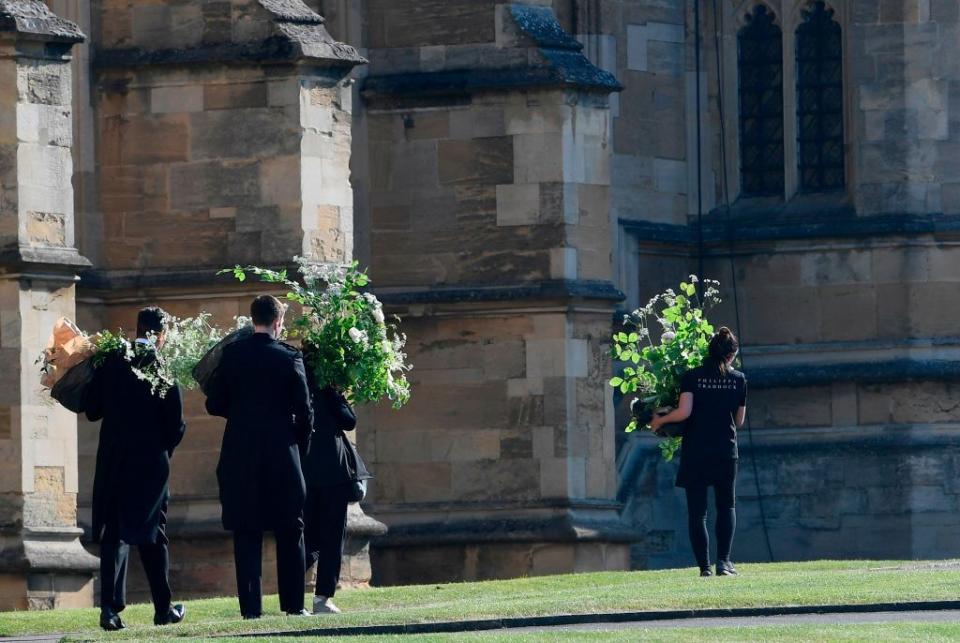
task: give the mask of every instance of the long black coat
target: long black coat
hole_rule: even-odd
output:
[[[97,370],[85,394],[85,412],[90,421],[103,420],[101,424],[94,479],[92,518],[93,539],[99,541],[106,522],[116,515],[119,526],[119,539],[129,544],[165,543],[165,513],[169,497],[168,484],[170,469],[170,458],[185,433],[180,389],[174,385],[163,399],[151,393],[149,384],[137,378],[130,365],[122,356],[109,356]],[[138,354],[133,362],[140,368],[155,359],[152,352]]]
[[[301,454],[306,452],[312,430],[313,416],[302,357],[299,351],[261,332],[227,345],[208,386],[206,406],[209,413],[227,418],[217,471],[224,529],[238,531],[266,531],[293,527],[301,520],[305,496],[305,484],[301,466]]]
[[[353,476],[352,465],[348,460],[347,450],[350,449],[344,432],[354,430],[356,423],[356,416],[349,403],[343,395],[331,387],[319,389],[310,381],[314,413],[314,431],[311,440],[309,452],[304,464],[306,481],[309,489],[333,486],[349,482]]]

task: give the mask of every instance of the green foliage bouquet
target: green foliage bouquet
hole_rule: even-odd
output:
[[[680,283],[679,292],[669,289],[653,297],[645,306],[624,317],[624,330],[615,334],[613,338],[614,357],[626,364],[618,375],[610,379],[610,384],[624,395],[636,394],[631,406],[633,416],[625,431],[629,433],[648,425],[659,409],[677,406],[680,394],[680,380],[685,372],[703,364],[714,328],[707,319],[706,312],[720,302],[717,281],[703,280],[703,297],[698,292],[699,277],[691,275],[688,282]],[[671,460],[679,449],[682,437],[678,435],[667,436],[659,445],[665,460]],[[654,340],[654,331],[659,335],[659,341]]]
[[[149,383],[153,394],[164,397],[175,384],[189,391],[198,387],[192,373],[193,369],[205,353],[222,338],[223,332],[210,324],[210,313],[203,312],[195,317],[180,318],[167,314],[164,323],[164,342],[157,347],[157,337],[150,333],[146,339],[153,347],[148,347],[131,341],[121,332],[102,331],[93,340],[94,352],[92,358],[94,367],[99,367],[109,355],[119,355],[132,364],[132,370],[138,378]],[[135,364],[135,358],[147,350],[155,350],[156,359],[141,365]]]
[[[410,387],[405,374],[411,368],[403,351],[406,340],[394,324],[388,324],[380,302],[372,293],[362,291],[371,281],[355,262],[347,266],[311,263],[296,257],[303,283],[291,279],[285,270],[276,271],[254,266],[238,267],[221,272],[229,272],[242,282],[250,273],[265,282],[281,285],[287,288],[286,298],[302,306],[302,312],[292,321],[290,334],[301,341],[307,366],[319,387],[332,386],[342,391],[352,403],[375,402],[388,397],[398,409],[410,399]]]
[[[197,388],[197,383],[193,375],[193,369],[210,348],[214,346],[223,336],[222,331],[210,324],[210,313],[202,312],[195,317],[181,318],[167,315],[165,321],[165,339],[156,352],[157,359],[141,368],[134,367],[133,371],[141,379],[150,383],[152,391],[163,398],[175,383],[184,389],[191,390]],[[156,345],[156,338],[148,335],[148,340]]]

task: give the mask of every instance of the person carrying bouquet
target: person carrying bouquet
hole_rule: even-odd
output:
[[[716,574],[722,576],[738,575],[731,560],[732,543],[736,524],[735,492],[738,458],[737,431],[746,419],[747,377],[731,367],[739,350],[738,340],[730,329],[723,327],[711,338],[707,357],[702,366],[688,371],[681,380],[681,393],[678,408],[651,421],[651,429],[655,431],[665,424],[685,422],[681,451],[681,459],[676,485],[685,489],[687,498],[689,537],[702,576],[711,576],[707,522],[707,504],[708,486],[714,488],[717,517],[716,521],[717,557]]]
[[[332,601],[339,581],[347,524],[347,512],[354,480],[359,472],[355,470],[363,463],[356,455],[344,432],[355,430],[356,416],[349,402],[341,391],[331,386],[319,388],[309,370],[308,375],[314,411],[314,429],[309,452],[304,464],[307,493],[304,518],[305,528],[306,570],[317,564],[315,594],[313,605],[313,614],[335,614],[341,611]],[[305,346],[305,358],[310,362],[309,346]]]
[[[107,355],[97,368],[84,394],[85,413],[90,421],[101,421],[93,487],[92,526],[93,540],[100,543],[101,612],[100,624],[103,629],[113,631],[125,628],[119,614],[126,606],[126,576],[130,545],[137,545],[153,599],[156,625],[179,623],[186,613],[182,605],[171,605],[168,541],[165,531],[169,492],[170,458],[185,433],[180,389],[174,384],[165,397],[153,396],[149,383],[137,377],[133,368],[144,369],[156,360],[156,351],[163,343],[165,314],[160,308],[150,307],[138,312],[137,337],[130,361],[121,353]]]
[[[306,490],[300,459],[306,453],[312,431],[313,415],[302,356],[299,350],[278,341],[283,325],[284,307],[276,297],[264,295],[256,298],[250,306],[254,332],[226,346],[207,386],[206,408],[210,414],[227,418],[217,473],[219,485],[223,527],[234,533],[234,550],[240,609],[243,618],[259,618],[262,613],[262,544],[264,531],[273,531],[276,540],[277,572],[281,610],[291,615],[310,615],[304,608],[305,559],[303,533],[303,513]]]

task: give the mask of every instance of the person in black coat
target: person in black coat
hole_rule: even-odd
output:
[[[183,605],[171,605],[168,541],[165,531],[169,492],[170,458],[185,433],[180,390],[175,384],[163,398],[153,394],[149,383],[138,378],[131,367],[146,368],[156,359],[154,344],[146,338],[150,333],[159,347],[164,340],[164,312],[151,306],[138,313],[137,333],[132,364],[119,354],[108,356],[97,369],[85,393],[85,412],[90,421],[101,421],[93,488],[92,533],[94,541],[100,543],[101,579],[101,627],[107,630],[123,629],[124,625],[119,615],[126,605],[126,576],[130,545],[137,545],[150,588],[155,610],[155,625],[180,622],[184,615]]]
[[[234,532],[234,551],[241,613],[246,618],[259,618],[262,612],[261,563],[263,531],[273,531],[276,541],[278,581],[281,609],[291,615],[309,614],[304,608],[304,573],[303,512],[306,489],[301,466],[301,455],[306,454],[312,429],[313,416],[302,356],[298,350],[277,340],[283,325],[283,306],[274,296],[259,296],[250,307],[256,333],[226,346],[208,387],[206,406],[209,413],[227,418],[217,471],[224,528]]]
[[[319,388],[308,372],[314,411],[314,432],[305,465],[307,492],[305,511],[306,568],[317,565],[315,596],[313,603],[313,614],[336,613],[341,612],[332,601],[339,581],[346,531],[348,506],[350,501],[350,488],[357,475],[358,462],[352,461],[352,448],[344,431],[353,431],[357,423],[354,411],[344,395],[333,387]]]

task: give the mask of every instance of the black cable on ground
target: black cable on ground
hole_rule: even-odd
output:
[[[744,343],[743,337],[735,261],[732,214],[728,188],[728,177],[725,117],[723,93],[723,79],[721,61],[721,41],[722,23],[717,0],[712,0],[714,24],[714,38],[720,136],[722,179],[721,192],[726,221],[726,233],[736,328],[740,335],[741,347]],[[698,226],[698,263],[701,277],[703,276],[704,252],[702,210],[702,140],[700,135],[702,119],[700,67],[701,69],[701,41],[700,0],[694,0],[696,74],[697,154]],[[754,437],[748,413],[746,423],[752,468],[762,528],[769,561],[774,562],[774,558],[767,521],[763,496],[760,484]],[[746,365],[741,353],[741,364],[746,371]]]

